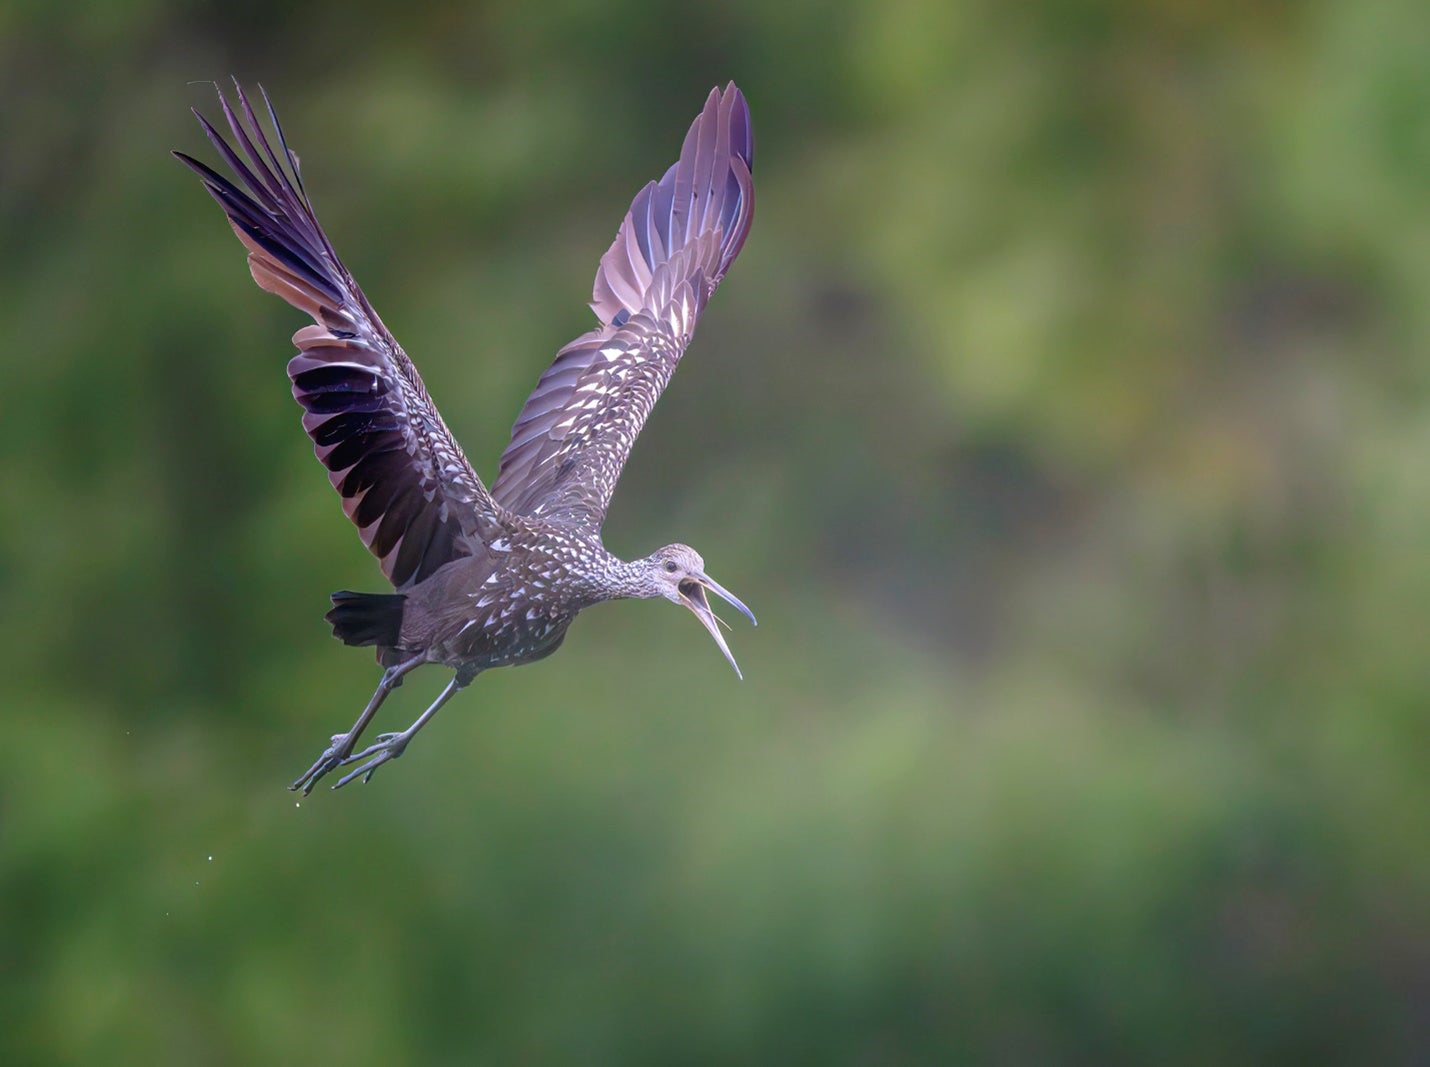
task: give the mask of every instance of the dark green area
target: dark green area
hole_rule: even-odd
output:
[[[1427,1062],[1430,1053],[1430,279],[1430,8],[1421,3],[868,2],[214,5],[150,0],[78,6],[21,1],[0,9],[0,486],[0,642],[8,652],[0,753],[0,1059],[7,1063],[934,1064]],[[607,545],[627,557],[686,540],[762,620],[731,635],[747,681],[739,684],[696,622],[665,603],[594,608],[549,662],[485,675],[373,783],[296,802],[283,788],[360,709],[378,675],[369,655],[333,643],[321,619],[331,589],[381,587],[300,429],[283,370],[301,316],[253,286],[222,216],[168,149],[211,155],[186,107],[214,108],[208,81],[232,73],[268,86],[332,240],[420,369],[480,473],[489,478],[521,400],[557,347],[586,328],[590,276],[632,194],[668,165],[710,86],[735,78],[752,102],[757,141],[755,230],[634,454],[607,527]],[[381,728],[405,726],[442,684],[421,672],[385,708]]]

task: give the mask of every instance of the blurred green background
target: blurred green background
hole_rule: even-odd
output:
[[[0,327],[6,383],[0,431],[0,643],[9,650],[0,762],[0,1058],[9,1063],[1422,1063],[1430,1059],[1430,358],[1430,8],[1420,2],[816,2],[217,5],[150,0],[76,6],[23,1],[0,8]],[[485,675],[373,784],[296,801],[284,787],[361,708],[378,676],[369,655],[334,643],[322,619],[329,590],[381,586],[303,437],[283,369],[302,316],[254,287],[223,217],[168,149],[214,157],[188,113],[230,72],[271,91],[325,227],[488,479],[525,392],[560,345],[587,328],[591,275],[631,196],[668,165],[710,86],[736,79],[752,102],[757,141],[755,230],[627,467],[605,538],[624,557],[687,540],[762,620],[731,635],[743,684],[685,612],[644,602],[594,608],[549,662]],[[382,728],[404,726],[442,684],[421,673],[383,709]]]

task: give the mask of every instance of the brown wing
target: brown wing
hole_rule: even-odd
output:
[[[603,325],[565,346],[540,380],[517,419],[491,492],[496,502],[512,511],[594,529],[600,526],[629,451],[690,340],[701,311],[740,250],[751,226],[753,143],[748,105],[732,82],[723,93],[713,89],[685,139],[679,161],[637,195],[597,273],[591,305]]]
[[[303,424],[362,538],[394,586],[401,589],[416,583],[450,560],[466,555],[496,519],[498,510],[430,400],[416,369],[380,320],[336,254],[318,222],[301,182],[297,156],[288,149],[271,104],[264,98],[282,159],[265,135],[240,85],[234,89],[246,126],[219,92],[219,102],[242,158],[196,110],[204,130],[237,179],[238,185],[180,151],[173,154],[199,174],[249,252],[250,271],[258,285],[311,315],[316,322],[293,335],[300,352],[287,364],[295,397],[305,409]]]

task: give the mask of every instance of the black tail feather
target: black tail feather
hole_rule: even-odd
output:
[[[373,594],[342,591],[330,595],[334,606],[324,617],[332,625],[335,636],[347,645],[393,647],[399,643],[405,598],[404,594]]]

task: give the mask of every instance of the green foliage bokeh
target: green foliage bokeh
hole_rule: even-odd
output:
[[[1404,0],[1294,4],[883,2],[226,5],[137,0],[123,5],[10,4],[0,15],[0,333],[7,386],[0,428],[0,642],[9,650],[0,777],[0,1060],[17,1063],[1411,1063],[1430,1057],[1424,998],[1430,979],[1430,476],[1430,8]],[[210,155],[186,107],[214,110],[209,82],[233,74],[270,90],[328,232],[487,478],[526,391],[557,347],[587,327],[590,276],[633,192],[668,165],[708,88],[734,78],[751,100],[757,140],[755,230],[634,454],[607,525],[607,545],[627,557],[686,540],[762,620],[731,635],[747,680],[739,684],[695,622],[660,604],[605,605],[579,620],[558,656],[531,669],[487,673],[368,786],[296,801],[283,788],[360,709],[377,677],[369,656],[333,643],[321,619],[330,589],[379,587],[303,438],[282,370],[300,315],[253,287],[222,216],[167,150]],[[437,690],[423,671],[388,703],[381,728],[404,725]]]

